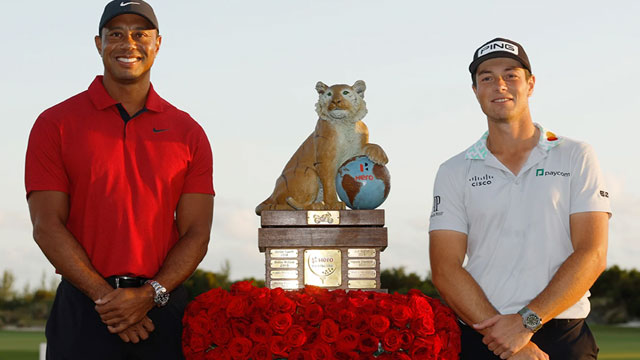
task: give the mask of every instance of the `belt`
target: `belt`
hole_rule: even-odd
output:
[[[111,276],[105,279],[113,288],[136,288],[141,286],[149,279],[139,277],[121,276]]]

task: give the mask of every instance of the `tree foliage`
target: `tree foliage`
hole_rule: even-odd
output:
[[[616,264],[602,273],[591,289],[592,315],[593,320],[606,323],[620,323],[635,319],[640,319],[640,271],[634,269],[628,270],[620,269]]]
[[[389,293],[397,292],[405,295],[410,289],[418,289],[426,295],[432,297],[439,297],[439,295],[431,280],[430,274],[423,279],[418,275],[414,273],[406,273],[404,267],[395,268],[382,270],[380,275],[381,285],[382,289],[387,289]]]

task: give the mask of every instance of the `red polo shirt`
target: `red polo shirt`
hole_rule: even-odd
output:
[[[187,114],[160,98],[151,86],[147,98],[145,111],[125,124],[113,100],[103,86],[102,77],[98,75],[87,90],[43,112],[35,122],[30,135],[26,159],[25,181],[27,196],[33,191],[44,190],[62,191],[69,195],[70,206],[67,227],[83,247],[97,271],[105,277],[113,275],[131,275],[151,278],[157,273],[169,251],[179,239],[174,215],[180,196],[185,193],[214,194],[212,182],[212,155],[210,145],[202,128]]]

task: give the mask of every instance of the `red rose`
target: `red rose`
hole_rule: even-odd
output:
[[[341,331],[336,342],[336,346],[338,350],[343,351],[350,351],[356,349],[359,343],[360,334],[358,332],[348,329],[346,329]]]
[[[421,296],[416,295],[409,298],[409,305],[411,309],[412,309],[414,313],[414,317],[426,316],[433,319],[433,312],[432,308],[427,299],[423,295]]]
[[[249,339],[242,337],[236,337],[231,340],[228,346],[229,353],[234,360],[239,359],[243,360],[248,359],[253,344]]]
[[[234,296],[231,300],[227,306],[226,311],[226,315],[230,317],[242,317],[246,315],[249,304],[248,299],[244,296]]]
[[[390,322],[388,318],[384,316],[380,315],[374,315],[370,317],[369,321],[369,325],[373,332],[377,334],[383,334],[389,328],[390,324]]]
[[[421,316],[411,321],[411,328],[416,335],[421,337],[425,337],[431,335],[435,333],[434,321],[432,317],[425,316]]]
[[[315,299],[311,296],[305,293],[301,293],[297,292],[299,293],[295,293],[296,296],[294,300],[296,304],[302,307],[305,307],[314,303],[315,303]]]
[[[270,348],[271,352],[276,355],[285,357],[288,356],[289,347],[284,340],[283,336],[273,336],[271,339]]]
[[[228,343],[231,337],[231,331],[226,327],[217,327],[211,330],[212,337],[211,335],[211,341],[215,344],[219,346],[220,346],[224,345]]]
[[[360,351],[366,354],[370,354],[378,350],[379,340],[379,339],[375,337],[368,334],[361,334],[360,337],[358,347]]]
[[[440,351],[442,344],[437,334],[423,338],[416,338],[410,351],[411,359],[428,359],[430,360],[438,358],[438,354]]]
[[[271,360],[272,358],[272,354],[269,346],[265,343],[257,343],[259,344],[255,344],[251,352],[250,358],[253,360]]]
[[[350,328],[358,332],[359,333],[363,333],[367,331],[369,327],[369,324],[367,320],[363,315],[359,314],[357,314],[355,320],[350,324]]]
[[[330,346],[326,343],[320,342],[315,342],[309,350],[310,359],[315,360],[328,360],[332,359],[332,351]]]
[[[287,313],[292,314],[295,312],[296,306],[295,302],[291,300],[283,294],[282,295],[273,297],[271,299],[271,307],[274,312],[279,313]]]
[[[250,339],[257,343],[264,343],[268,342],[272,334],[272,330],[270,326],[265,322],[261,320],[258,320],[251,323],[248,330],[248,335]]]
[[[284,313],[274,315],[269,321],[269,324],[274,331],[279,334],[284,334],[291,327],[292,323],[292,318],[291,314]]]
[[[239,318],[236,318],[230,321],[230,323],[233,337],[247,337],[248,335],[248,328],[249,330],[248,320],[243,319]]]
[[[390,297],[386,294],[377,294],[375,295],[374,295],[376,303],[378,308],[382,314],[389,314],[392,310],[394,306],[393,302]]]
[[[194,335],[202,336],[206,336],[210,329],[210,324],[206,315],[206,311],[201,311],[188,321],[188,325],[191,329]]]
[[[409,307],[405,305],[397,305],[392,308],[391,313],[391,318],[395,327],[401,328],[405,327],[411,318],[413,313]]]
[[[294,325],[290,327],[290,328],[284,336],[285,343],[290,347],[294,348],[302,346],[306,340],[306,334],[304,329],[299,325]]]
[[[342,326],[346,326],[351,323],[353,322],[356,317],[356,315],[353,311],[345,309],[341,309],[338,313],[337,320]]]
[[[231,287],[230,291],[232,295],[249,294],[252,290],[253,288],[252,281],[240,281],[231,285]]]
[[[338,338],[339,332],[339,328],[337,324],[333,320],[329,319],[321,320],[320,327],[320,336],[322,340],[328,343],[334,343]]]
[[[401,341],[401,348],[406,349],[410,348],[412,344],[414,339],[414,335],[411,331],[407,329],[404,329],[400,331]]]
[[[402,337],[399,331],[395,330],[396,329],[391,329],[384,334],[382,338],[382,344],[383,348],[387,351],[392,352],[399,350],[402,344]]]
[[[307,306],[304,311],[304,318],[312,325],[318,324],[323,318],[323,310],[321,306],[317,304],[312,304],[308,306]]]
[[[266,309],[270,306],[271,302],[270,289],[268,288],[254,288],[251,292],[250,298],[254,308],[262,310]]]
[[[210,346],[205,342],[204,337],[195,335],[196,336],[191,336],[189,339],[189,346],[193,352],[200,352],[204,350]]]

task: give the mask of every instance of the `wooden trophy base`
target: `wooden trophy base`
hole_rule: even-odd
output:
[[[265,253],[266,272],[265,276],[267,288],[299,289],[309,285],[332,289],[356,289],[380,291],[380,254],[387,246],[387,230],[384,226],[384,210],[366,210],[314,211],[295,210],[291,211],[262,211],[261,226],[258,232],[259,251]]]

